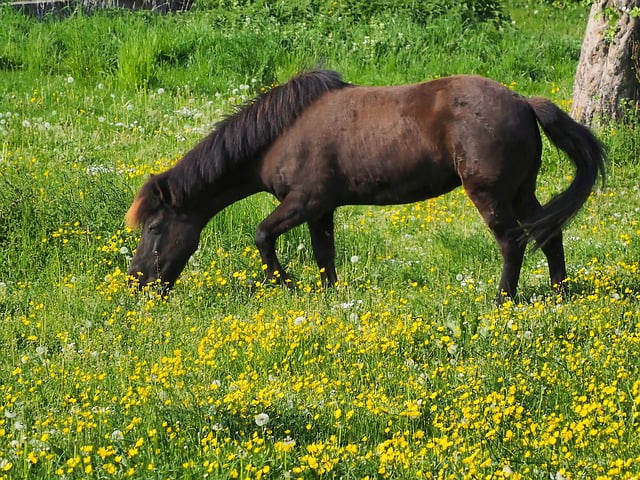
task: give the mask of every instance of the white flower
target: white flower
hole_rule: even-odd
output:
[[[163,88],[158,88],[157,92],[160,96],[161,95],[165,93],[165,89]]]
[[[111,440],[114,441],[123,441],[124,439],[124,435],[122,431],[116,429],[116,430],[113,431],[111,435]]]
[[[66,79],[66,81],[68,84],[72,84],[74,82],[74,78],[72,76],[68,76]]]
[[[255,421],[256,425],[261,427],[266,425],[269,421],[269,415],[265,413],[261,413],[255,416]]]
[[[293,321],[294,325],[298,326],[303,324],[305,321],[306,320],[304,316],[297,316]]]
[[[351,263],[355,263],[354,264],[358,262],[359,260],[359,256],[355,255],[353,255],[350,259]]]
[[[125,255],[129,254],[129,250],[126,246],[124,246],[119,249],[120,254]]]

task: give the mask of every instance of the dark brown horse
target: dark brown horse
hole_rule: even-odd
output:
[[[276,239],[291,228],[306,222],[310,230],[313,251],[325,285],[335,284],[334,210],[350,203],[383,205],[414,202],[438,196],[462,185],[496,238],[504,261],[499,288],[502,295],[515,295],[527,241],[533,239],[547,257],[552,285],[560,287],[566,276],[561,228],[573,217],[588,198],[600,174],[604,179],[604,154],[602,146],[587,128],[577,123],[550,101],[542,98],[524,98],[492,80],[476,76],[455,76],[418,84],[383,87],[356,86],[343,82],[337,72],[313,71],[302,74],[263,95],[219,123],[215,129],[170,170],[150,178],[137,195],[125,218],[129,225],[142,225],[141,239],[129,271],[143,285],[157,281],[171,287],[198,246],[200,234],[208,220],[230,204],[260,191],[270,192],[282,203],[259,224],[255,238],[268,278],[285,283],[291,282],[275,254]],[[535,197],[536,180],[541,163],[542,144],[538,124],[555,145],[564,151],[575,165],[575,176],[569,187],[543,207]]]

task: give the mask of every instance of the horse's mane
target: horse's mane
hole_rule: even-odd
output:
[[[140,224],[163,202],[178,208],[239,164],[257,157],[266,148],[312,103],[325,93],[331,90],[339,89],[352,85],[343,81],[339,73],[326,70],[314,70],[301,73],[282,85],[277,86],[247,103],[234,113],[217,123],[213,131],[184,156],[174,167],[160,175],[152,176],[139,192],[125,218],[128,225],[132,226]]]

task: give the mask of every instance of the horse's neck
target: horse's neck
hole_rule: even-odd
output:
[[[204,140],[193,149],[176,165],[166,173],[186,204],[210,218],[228,206],[261,190],[258,178],[255,172],[258,163],[254,160],[249,160],[232,164],[218,164],[214,161],[210,160],[204,152],[206,145]]]
[[[238,168],[236,172],[232,172],[215,181],[204,190],[202,199],[205,210],[208,216],[212,217],[228,206],[236,202],[261,191],[262,189],[258,182],[251,173],[252,168]]]

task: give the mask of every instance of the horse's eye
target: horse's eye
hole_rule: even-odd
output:
[[[161,222],[155,221],[154,222],[150,222],[146,229],[152,233],[160,233],[161,227]]]

